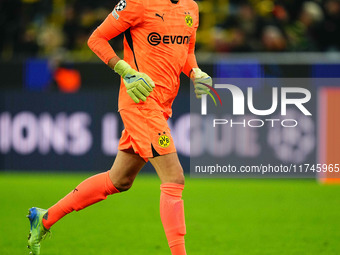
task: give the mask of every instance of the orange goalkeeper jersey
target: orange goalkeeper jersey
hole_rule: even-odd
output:
[[[141,102],[137,105],[147,109],[160,109],[170,116],[172,112],[171,107],[174,100],[178,92],[180,82],[179,77],[182,71],[188,74],[190,69],[197,66],[194,54],[194,49],[196,32],[198,25],[198,5],[192,0],[179,0],[176,5],[169,0],[121,0],[116,6],[111,14],[107,18],[112,26],[112,28],[124,33],[124,60],[137,70],[150,76],[156,86],[145,102]],[[119,110],[136,105],[127,93],[122,81],[119,96]],[[99,33],[102,27],[98,27]]]

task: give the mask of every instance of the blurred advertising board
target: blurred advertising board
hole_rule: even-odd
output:
[[[293,86],[308,89],[312,95],[305,106],[311,115],[305,116],[298,107],[287,107],[284,119],[280,118],[282,81],[272,78],[269,83],[263,84],[255,79],[251,83],[247,82],[241,88],[245,97],[244,115],[233,115],[232,110],[223,111],[234,107],[231,93],[219,93],[223,102],[223,107],[216,107],[212,99],[207,97],[207,116],[201,116],[201,100],[195,98],[193,92],[181,91],[173,106],[174,114],[169,123],[180,159],[187,173],[194,161],[200,165],[206,164],[213,159],[215,165],[225,162],[229,165],[266,166],[270,165],[295,167],[298,171],[301,164],[317,165],[321,141],[318,135],[320,120],[319,112],[325,104],[320,101],[318,95],[320,90],[318,83],[312,82],[305,85],[300,81]],[[7,170],[103,171],[110,168],[117,151],[117,147],[123,126],[117,108],[117,92],[107,90],[100,92],[82,92],[75,94],[19,92],[2,92],[0,96],[0,169]],[[272,104],[273,88],[277,87],[278,103],[277,110],[268,116],[256,116],[249,111],[246,88],[250,83],[253,87],[253,104],[255,109],[269,109]],[[222,114],[219,118],[225,124],[219,123],[215,128],[210,125],[213,118],[212,109],[215,115]],[[322,84],[332,87],[339,81],[333,79]],[[299,177],[315,177],[317,172],[309,172]],[[334,106],[332,115],[336,116],[340,110],[339,106]],[[299,125],[295,128],[284,127],[286,125],[293,125],[297,121]],[[334,94],[334,103],[340,101],[338,94]],[[197,109],[190,109],[190,102],[196,104]],[[148,163],[144,171],[153,170]],[[216,177],[205,174],[197,177]],[[330,140],[335,139],[336,135],[330,135]],[[232,119],[234,127],[229,127]]]
[[[55,93],[1,92],[0,97],[0,170],[87,170],[96,171],[110,169],[117,151],[117,147],[123,126],[117,108],[118,92],[106,92],[67,94]],[[178,104],[173,107],[177,114],[169,121],[174,137],[178,136],[177,149],[184,165],[188,168],[189,144],[189,115],[188,94],[178,96]],[[182,136],[188,135],[187,140]],[[152,169],[147,166],[146,171]]]

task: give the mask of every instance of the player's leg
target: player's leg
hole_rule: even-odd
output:
[[[186,255],[184,240],[184,236],[186,232],[184,210],[184,206],[182,198],[182,192],[184,188],[184,176],[182,167],[180,163],[176,152],[151,158],[148,158],[154,167],[162,183],[161,185],[160,210],[161,219],[172,255]]]
[[[109,195],[128,190],[131,186],[136,176],[145,163],[145,162],[142,158],[135,154],[129,153],[123,151],[119,151],[112,167],[109,171],[95,175],[85,180],[81,183],[72,191],[48,210],[47,219],[43,219],[44,226],[48,229],[57,221],[67,214],[73,211],[78,211],[87,207],[88,206],[105,199]]]
[[[182,255],[186,254],[184,244],[185,227],[184,214],[184,206],[181,198],[184,185],[184,177],[182,168],[179,162],[173,140],[167,122],[168,116],[162,111],[155,109],[145,109],[142,107],[136,107],[125,109],[120,112],[125,128],[120,143],[120,148],[124,148],[126,142],[127,146],[131,145],[134,149],[141,157],[149,159],[155,168],[162,182],[161,189],[160,208],[161,218],[170,247],[173,255]]]
[[[129,190],[133,183],[137,175],[146,163],[144,159],[142,158],[131,149],[120,151],[119,149],[116,159],[113,164],[109,171],[109,175],[110,179],[115,187],[121,192]]]
[[[81,183],[72,191],[50,208],[47,210],[36,208],[31,208],[28,216],[31,223],[31,229],[28,244],[34,255],[35,254],[40,254],[40,242],[50,227],[67,214],[75,210],[78,211],[107,198],[108,195],[114,194],[119,192],[128,190],[131,186],[136,176],[145,163],[143,159],[137,155],[123,151],[119,151],[112,167],[109,171],[95,175],[85,180]]]

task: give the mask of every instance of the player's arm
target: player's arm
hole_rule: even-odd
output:
[[[145,101],[155,86],[154,83],[148,75],[136,71],[127,63],[119,58],[109,43],[109,40],[116,37],[130,27],[138,24],[141,20],[143,10],[140,5],[140,1],[130,0],[126,1],[126,7],[117,14],[117,5],[114,10],[92,34],[88,41],[88,46],[101,60],[122,77],[128,93],[129,95],[135,103],[139,103],[140,100]]]
[[[184,73],[193,81],[195,88],[195,93],[197,98],[201,98],[202,93],[203,94],[208,94],[210,90],[209,86],[212,86],[212,80],[210,76],[201,70],[198,66],[195,54],[196,32],[198,24],[198,22],[197,21],[197,25],[193,34],[190,39],[187,59],[183,69],[183,73]]]
[[[186,62],[183,68],[183,73],[187,75],[190,78],[191,73],[193,69],[194,68],[198,68],[198,66],[195,54],[196,33],[196,30],[190,38],[189,47],[189,48]]]

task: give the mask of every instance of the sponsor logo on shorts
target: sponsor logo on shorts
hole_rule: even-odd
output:
[[[170,139],[165,133],[164,131],[163,134],[159,133],[159,136],[158,143],[161,147],[165,148],[169,146],[170,144]]]

